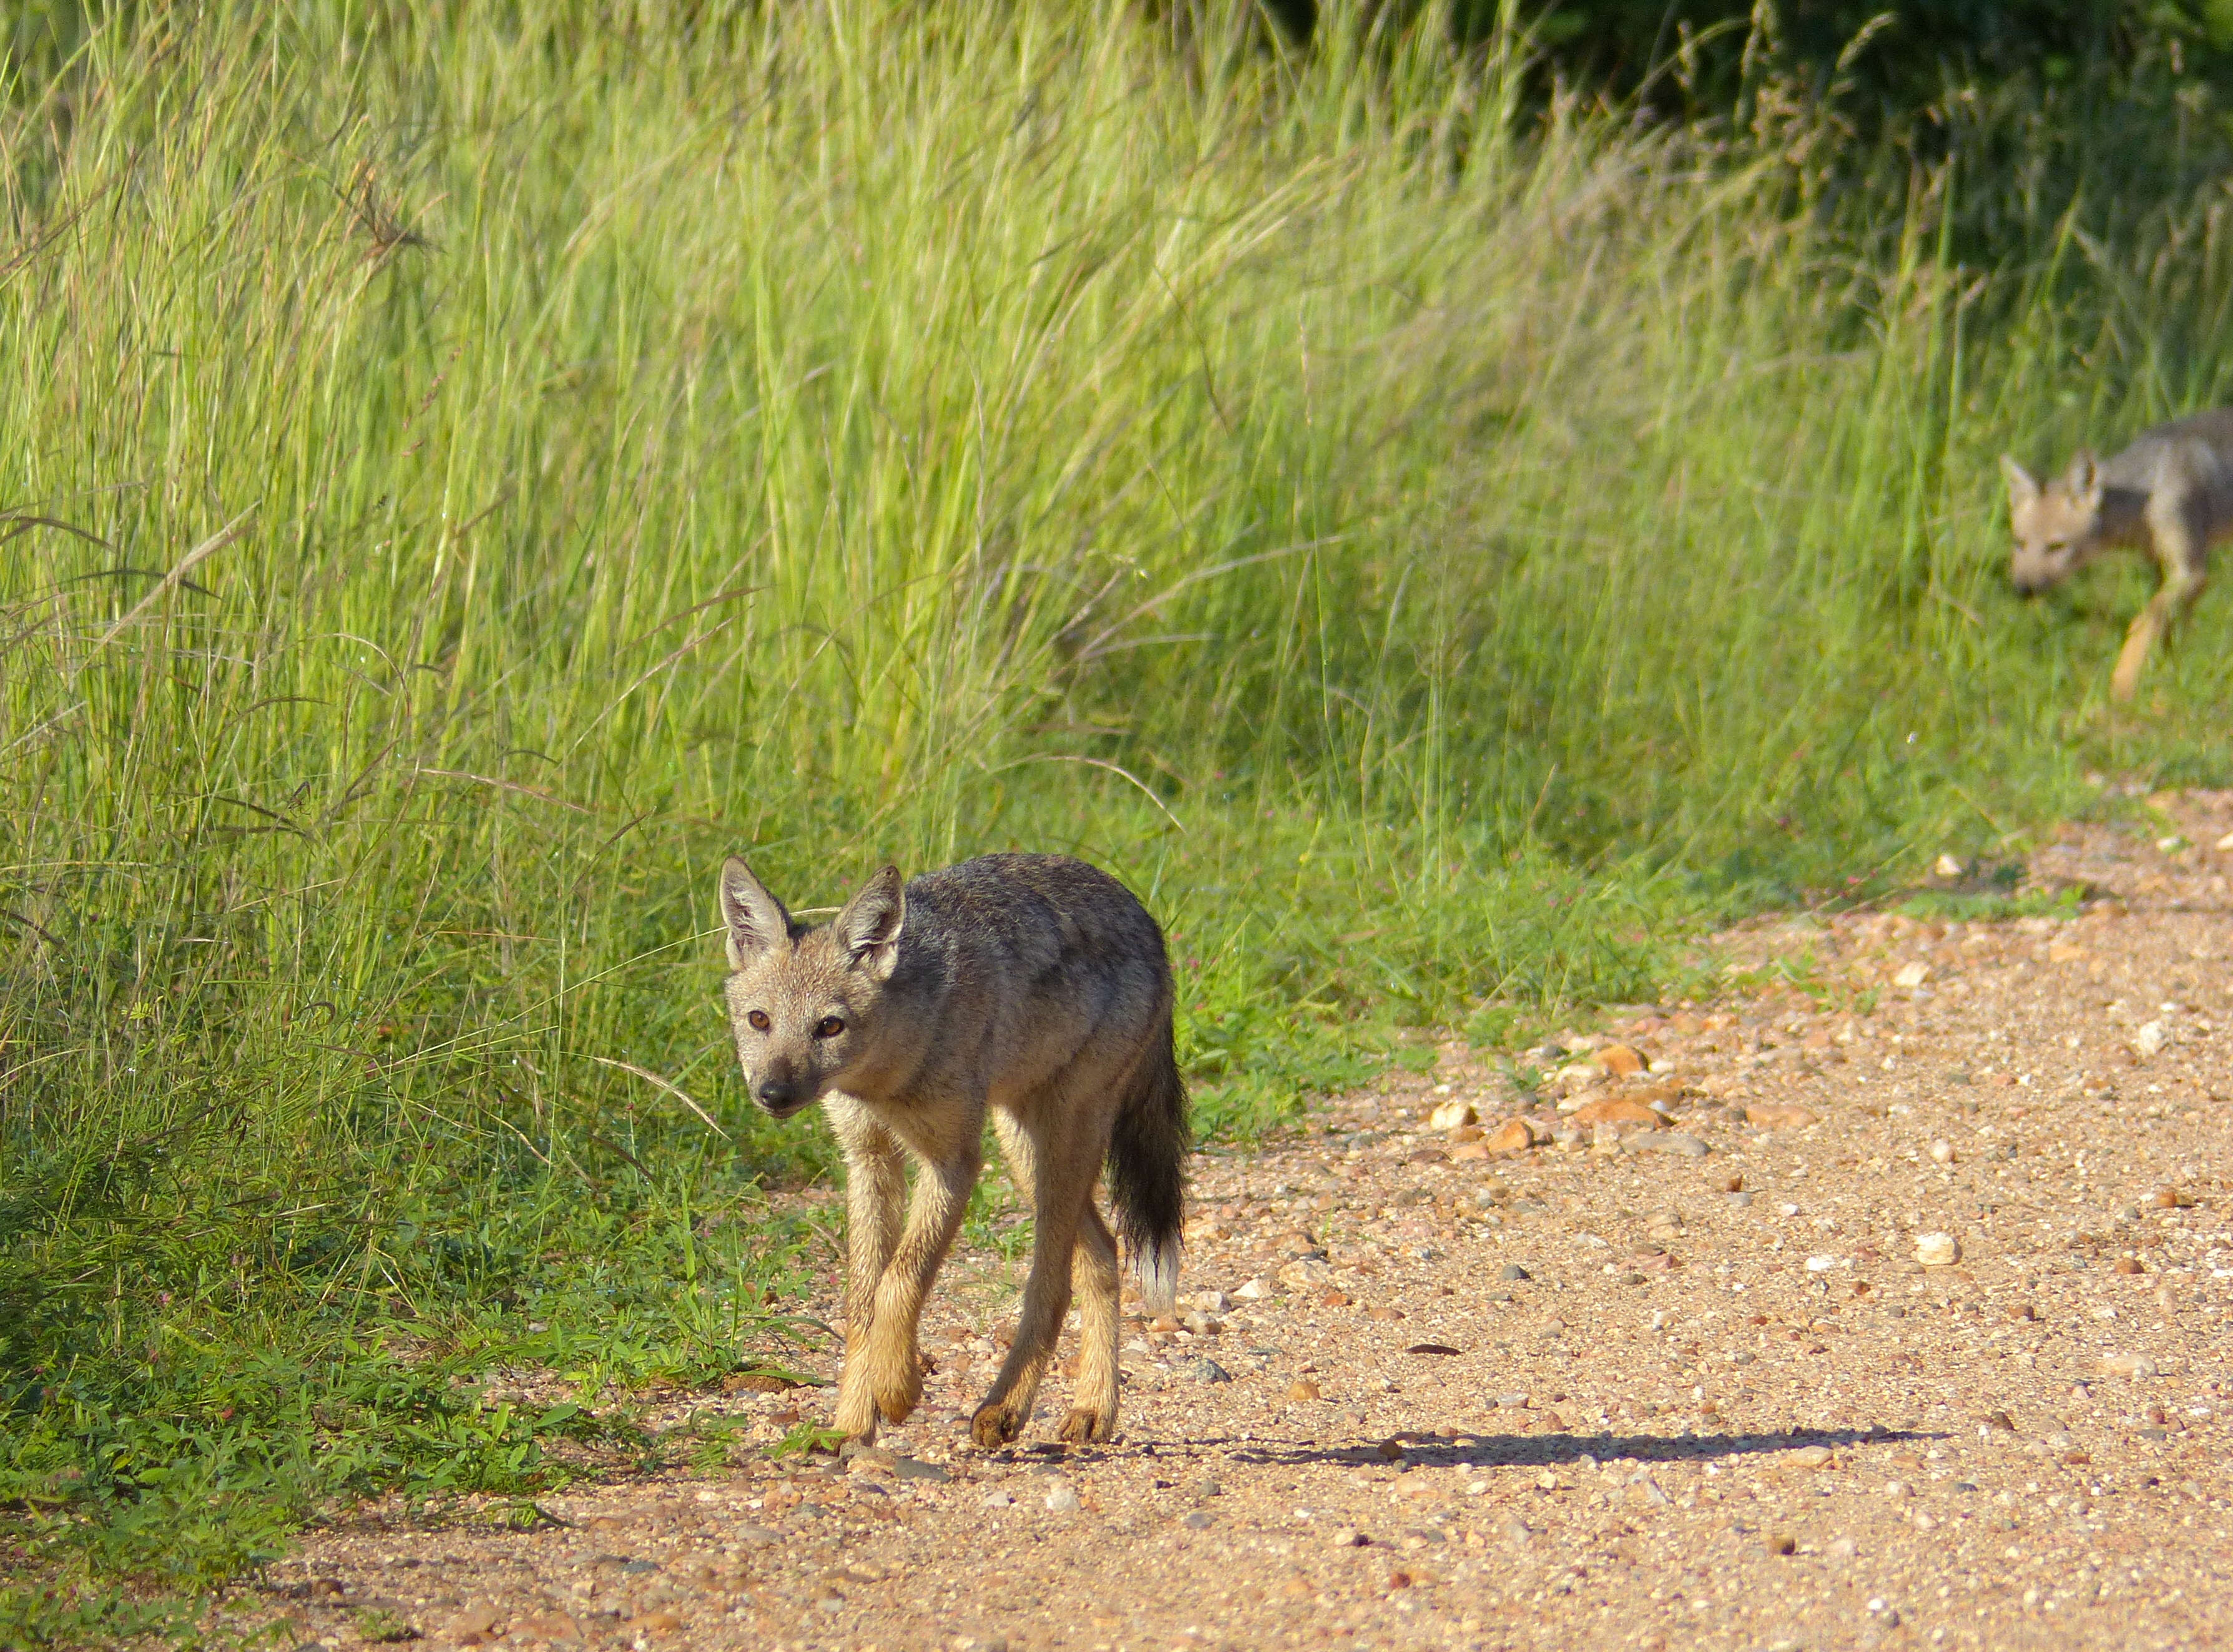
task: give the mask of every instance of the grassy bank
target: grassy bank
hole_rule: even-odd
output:
[[[2199,779],[2222,773],[2223,609],[2208,602],[2137,718],[2106,714],[2106,667],[2148,579],[2136,563],[2026,608],[2002,590],[1994,454],[2049,452],[2218,398],[2229,281],[2208,133],[2132,131],[2090,172],[2051,110],[1976,111],[1950,161],[1841,152],[1834,120],[1754,90],[1751,126],[1644,132],[1611,112],[1519,110],[1500,55],[1454,63],[1435,34],[1175,60],[1122,9],[787,7],[685,34],[635,14],[304,4],[118,26],[0,102],[0,1359],[17,1540],[196,1586],[235,1571],[321,1506],[374,1486],[533,1493],[561,1436],[637,1452],[623,1421],[492,1410],[461,1380],[498,1358],[550,1361],[599,1387],[726,1370],[828,1257],[824,1236],[768,1212],[761,1190],[827,1172],[820,1135],[755,1122],[726,1074],[707,894],[721,855],[739,847],[795,905],[822,905],[888,858],[914,868],[1012,845],[1072,850],[1127,875],[1174,931],[1190,1065],[1213,1131],[1245,1134],[1388,1059],[1398,1031],[1652,994],[1701,920],[1809,888],[1863,888],[2083,804],[2089,765]]]

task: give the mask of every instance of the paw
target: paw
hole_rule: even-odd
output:
[[[974,1443],[981,1449],[993,1449],[1012,1442],[1021,1432],[1023,1418],[1014,1408],[1006,1403],[989,1403],[979,1408],[973,1417],[972,1434]]]
[[[873,1443],[877,1426],[877,1408],[865,1389],[855,1389],[842,1386],[830,1425],[850,1438],[860,1440],[863,1443]]]
[[[921,1375],[910,1355],[908,1365],[900,1373],[882,1372],[871,1378],[871,1389],[876,1414],[888,1422],[896,1425],[905,1421],[920,1402],[922,1390]]]
[[[1113,1415],[1093,1408],[1077,1407],[1070,1410],[1058,1428],[1058,1438],[1064,1442],[1107,1441],[1113,1435]]]

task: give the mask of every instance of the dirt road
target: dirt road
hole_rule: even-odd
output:
[[[848,1464],[765,1463],[577,1489],[546,1505],[567,1524],[523,1534],[388,1527],[377,1509],[317,1535],[244,1606],[290,1619],[297,1641],[335,1648],[415,1629],[432,1645],[902,1649],[2158,1647],[2233,1644],[2233,1477],[2227,1473],[2233,1017],[2231,855],[2209,848],[2233,824],[2233,796],[2168,802],[2192,848],[2092,828],[2036,856],[2032,875],[2093,886],[2081,917],[1941,927],[1869,914],[1768,922],[1721,940],[1743,975],[1722,1003],[1633,1011],[1530,1061],[1548,1076],[1533,1094],[1453,1044],[1436,1070],[1337,1103],[1296,1139],[1198,1162],[1182,1326],[1129,1328],[1122,1438],[1109,1448],[1052,1447],[1058,1388],[1023,1449],[973,1453],[962,1421],[995,1360],[1016,1272],[996,1257],[959,1255],[941,1281],[926,1342],[939,1367],[919,1417]],[[692,1398],[755,1418],[739,1439],[766,1442],[827,1396],[809,1390]],[[1548,1145],[1494,1153],[1523,1112]]]

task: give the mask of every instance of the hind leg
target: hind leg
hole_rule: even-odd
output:
[[[973,1418],[972,1436],[980,1447],[991,1448],[1016,1439],[1029,1416],[1069,1306],[1074,1251],[1079,1243],[1083,1214],[1089,1210],[1101,1154],[1075,1116],[1058,1106],[1041,1106],[1013,1129],[997,1115],[1004,1143],[1010,1148],[1012,1173],[1032,1189],[1035,1226],[1033,1250],[1015,1338],[993,1386]]]
[[[1081,1363],[1071,1408],[1060,1427],[1058,1437],[1064,1441],[1108,1441],[1114,1435],[1118,1401],[1119,1285],[1116,1240],[1088,1194],[1073,1258],[1073,1283],[1081,1323]]]

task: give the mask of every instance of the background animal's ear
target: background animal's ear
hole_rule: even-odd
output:
[[[904,894],[902,877],[896,867],[887,866],[852,898],[832,924],[835,937],[856,965],[879,981],[889,979],[896,962],[897,944],[904,918]]]
[[[2089,501],[2098,499],[2100,491],[2098,461],[2092,451],[2081,450],[2072,459],[2065,481],[2065,489],[2073,498]]]
[[[789,939],[791,924],[786,910],[757,878],[742,858],[732,855],[724,862],[719,879],[719,903],[726,935],[727,954],[732,969],[741,969],[776,944]]]
[[[1999,459],[2000,467],[2007,484],[2011,507],[2015,509],[2024,508],[2037,499],[2041,491],[2040,482],[2011,456],[2004,453]]]

